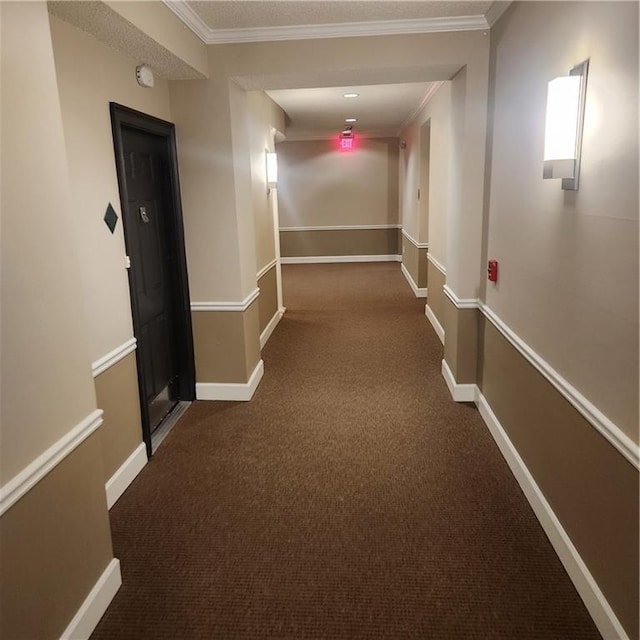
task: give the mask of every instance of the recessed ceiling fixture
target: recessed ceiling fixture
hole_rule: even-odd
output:
[[[352,118],[347,118],[345,119],[345,123],[353,123],[357,122],[357,118],[356,118],[350,117]]]
[[[356,98],[360,95],[357,93],[346,93],[342,95],[345,98]]]

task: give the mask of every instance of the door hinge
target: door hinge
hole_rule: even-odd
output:
[[[131,259],[127,254],[125,257],[125,269],[130,269],[131,267]]]

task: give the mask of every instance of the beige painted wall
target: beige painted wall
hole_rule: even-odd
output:
[[[445,283],[445,275],[428,260],[428,280],[429,286],[427,304],[433,312],[441,326],[444,327],[445,301],[445,296],[443,292],[443,287]]]
[[[0,3],[0,34],[2,111],[1,180],[2,237],[1,254],[2,335],[0,439],[2,443],[0,482],[4,485],[96,409],[80,280],[81,262],[77,250],[63,129],[46,3]],[[93,433],[65,457],[1,516],[2,587],[0,591],[0,627],[5,638],[35,638],[46,640],[59,638],[113,557],[98,435]]]
[[[113,557],[101,464],[99,434],[95,432],[61,462],[3,516],[1,521],[0,552],[2,559],[2,587],[0,591],[0,627],[5,640],[58,640]]]
[[[408,271],[413,279],[414,283],[420,288],[426,288],[428,285],[427,254],[428,250],[425,248],[419,248],[410,240],[403,236],[402,251],[402,261],[405,267]]]
[[[252,269],[255,289],[255,265],[241,269],[241,262],[238,215],[251,218],[250,202],[251,184],[247,185],[248,204],[244,201],[244,208],[236,212],[235,161],[231,127],[230,87],[227,78],[214,74],[209,80],[170,82],[171,110],[176,129],[186,247],[191,297],[192,301],[240,301],[251,291],[242,289],[249,270]],[[255,255],[254,238],[252,234],[242,242],[250,242]],[[249,158],[247,146],[246,162],[248,166]],[[245,174],[251,175],[247,165]]]
[[[486,303],[510,328],[629,436],[638,442],[638,4],[634,3],[520,3],[509,9],[492,33],[492,48],[495,65],[495,104],[491,189],[487,232],[489,257],[500,260],[500,281],[486,289]],[[541,179],[547,82],[588,57],[591,61],[588,80],[580,189],[576,192],[562,191],[559,181]]]
[[[283,257],[377,255],[398,255],[397,231],[394,227],[389,229],[354,229],[334,230],[280,231],[281,251]]]
[[[443,299],[441,307],[443,320],[441,322],[445,332],[445,341],[444,356],[457,384],[475,384],[477,380],[478,342],[478,325],[480,313],[478,309],[458,309],[447,296],[443,295]]]
[[[348,225],[398,225],[398,139],[376,139],[359,139],[355,150],[348,153],[339,151],[335,139],[328,140],[284,142],[277,145],[279,168],[278,197],[281,227],[329,226]]]
[[[93,411],[96,407],[88,346],[80,277],[82,261],[78,255],[60,108],[46,5],[39,3],[2,3],[1,43],[2,139],[1,159],[2,257],[2,349],[1,448],[0,481],[4,484]]]
[[[451,82],[444,82],[408,127],[401,132],[401,138],[405,140],[407,147],[401,153],[404,177],[401,183],[403,228],[419,242],[429,242],[429,250],[441,263],[446,265],[446,235],[447,215],[451,194],[449,161],[451,140],[450,135]],[[429,123],[429,175],[428,208],[420,210],[417,192],[420,185],[420,175],[421,159],[424,152],[421,129]]]
[[[481,390],[595,579],[632,639],[638,639],[638,578],[639,556],[638,510],[639,496],[638,473],[628,461],[616,451],[502,335],[492,324],[481,315]]]
[[[315,86],[344,86],[356,78],[358,84],[405,82],[449,79],[466,63],[470,65],[472,76],[478,71],[481,80],[482,61],[488,53],[488,38],[486,32],[478,31],[454,32],[385,36],[350,37],[221,45],[210,47],[210,67],[239,80],[243,86],[253,89],[301,88]]]
[[[259,303],[253,302],[246,311],[192,311],[195,357],[196,383],[246,383],[260,360],[260,324]]]
[[[140,444],[142,440],[141,422],[136,361],[136,353],[131,353],[95,378],[95,385],[98,407],[104,411],[103,424],[98,432],[101,446],[103,476],[105,484]]]
[[[277,283],[276,280],[276,268],[272,267],[258,281],[258,285],[260,289],[260,295],[258,299],[260,332],[261,334],[278,311]]]
[[[82,267],[80,271],[83,287],[82,295],[87,323],[91,360],[95,361],[131,338],[133,334],[127,273],[124,264],[126,254],[110,118],[109,102],[113,101],[165,120],[170,120],[168,83],[157,77],[154,89],[144,89],[137,84],[135,77],[136,62],[78,29],[51,15],[50,19],[71,185],[74,226]],[[102,219],[110,202],[120,217],[113,236]]]

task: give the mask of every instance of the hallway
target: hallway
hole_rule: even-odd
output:
[[[475,408],[452,401],[441,374],[442,346],[424,316],[424,301],[414,298],[396,263],[285,265],[283,271],[286,314],[263,351],[266,374],[251,403],[196,402],[110,513],[115,556],[121,560],[124,583],[92,637],[99,639],[291,638],[302,639],[398,638],[540,640],[600,638],[596,628]]]

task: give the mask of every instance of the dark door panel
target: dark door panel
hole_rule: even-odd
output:
[[[137,351],[144,434],[149,452],[151,434],[178,401],[194,399],[194,368],[186,266],[177,174],[173,125],[113,104],[111,108],[125,238],[131,265],[129,276],[135,334],[138,342]]]
[[[162,419],[178,401],[178,372],[172,352],[177,348],[172,301],[175,297],[170,261],[169,225],[170,205],[166,194],[168,154],[166,139],[151,133],[125,127],[122,132],[123,149],[126,158],[127,206],[124,212],[124,225],[132,239],[131,266],[139,308],[138,328],[146,338],[139,348],[143,349],[143,363],[146,386],[146,400],[150,408],[150,428],[152,432],[158,427]]]

